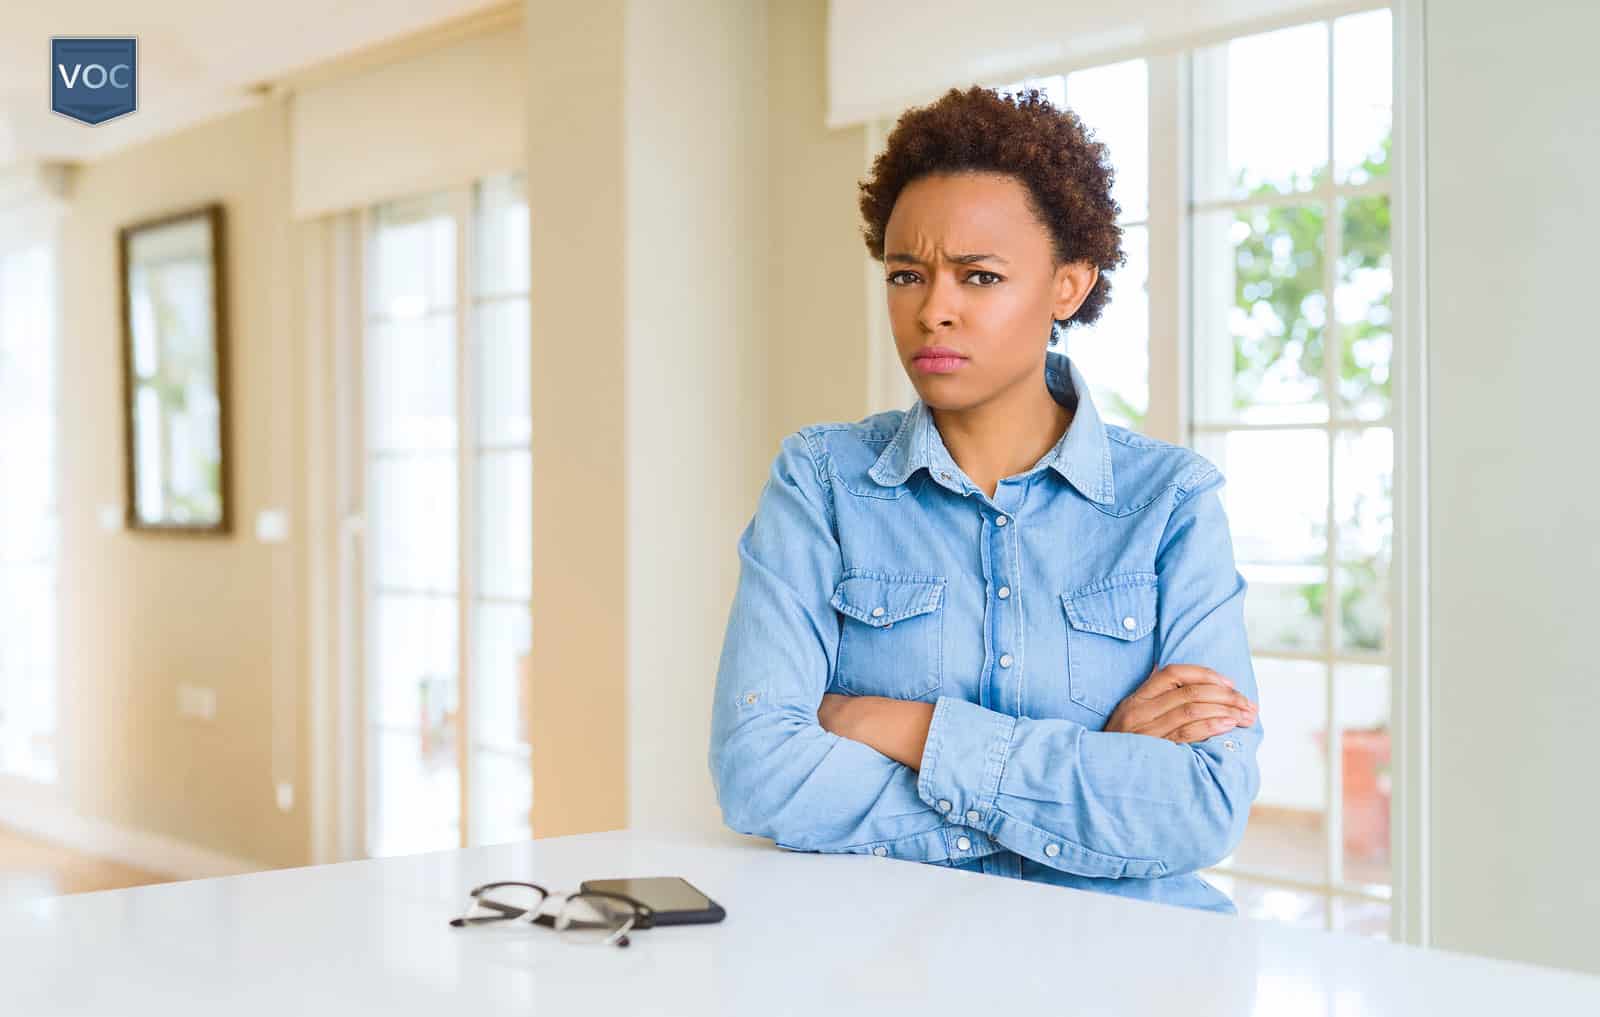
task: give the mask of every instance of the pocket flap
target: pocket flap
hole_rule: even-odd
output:
[[[834,592],[831,604],[837,611],[873,627],[885,627],[898,621],[939,610],[945,582],[942,578],[923,576],[898,577],[847,573]]]
[[[1157,619],[1157,576],[1152,573],[1125,573],[1106,578],[1062,597],[1069,624],[1076,629],[1124,640],[1137,640],[1147,635],[1154,629]]]

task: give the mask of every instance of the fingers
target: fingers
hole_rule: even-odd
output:
[[[1237,723],[1248,726],[1254,723],[1257,708],[1249,699],[1231,687],[1209,682],[1184,685],[1149,699],[1131,699],[1120,705],[1115,717],[1115,730],[1165,737],[1168,732],[1185,723],[1220,716],[1233,717]]]
[[[1176,689],[1140,703],[1137,711],[1147,718],[1157,718],[1191,704],[1212,704],[1229,707],[1253,720],[1257,706],[1244,695],[1231,688],[1212,684],[1195,684]]]
[[[1132,699],[1151,699],[1174,690],[1198,684],[1210,684],[1233,688],[1233,681],[1213,670],[1199,665],[1169,664],[1153,673],[1133,694]]]
[[[1198,742],[1230,730],[1236,726],[1235,722],[1228,718],[1211,718],[1184,725],[1164,736],[1168,740],[1182,744]]]
[[[1253,723],[1253,718],[1247,713],[1229,706],[1212,703],[1196,702],[1182,705],[1158,717],[1136,732],[1174,740],[1183,740],[1174,737],[1174,733],[1188,729],[1197,730],[1213,728],[1200,737],[1208,737],[1218,731],[1242,726],[1246,727]]]

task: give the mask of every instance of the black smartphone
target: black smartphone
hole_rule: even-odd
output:
[[[679,877],[650,877],[592,880],[584,881],[580,886],[581,891],[599,891],[625,895],[646,904],[654,913],[654,924],[658,926],[721,922],[725,917],[724,909],[687,881]]]

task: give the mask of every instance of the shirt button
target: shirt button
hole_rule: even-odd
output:
[[[882,846],[873,847],[873,854],[879,857],[883,857],[887,855],[887,849]]]
[[[1237,742],[1231,739],[1228,739],[1223,744],[1225,749],[1229,751],[1237,751]]]
[[[942,812],[949,812],[953,805],[947,800],[941,800],[937,803],[938,809]]]
[[[1010,594],[1009,586],[1001,586],[996,593],[998,597],[1003,600],[1009,598]]]
[[[885,613],[885,609],[882,607],[877,607],[872,610],[871,615],[874,617],[882,617]]]
[[[1135,618],[1131,616],[1124,618],[1122,622],[1124,628],[1129,631],[1134,631],[1137,627],[1137,622]]]
[[[748,705],[754,705],[758,699],[758,695],[751,693],[745,696],[745,703]]]
[[[976,823],[981,818],[978,812],[974,810],[970,810],[965,813],[966,820],[970,823]]]
[[[1010,654],[1003,654],[999,659],[999,663],[1002,668],[1008,668],[1012,665],[1013,659]]]
[[[1060,849],[1057,844],[1052,843],[1045,846],[1044,852],[1047,857],[1053,858],[1059,855]]]
[[[966,851],[970,849],[971,843],[967,837],[963,836],[957,840],[957,848],[962,851]]]
[[[1002,515],[997,517],[994,525],[1002,527],[1008,524],[1008,518]]]

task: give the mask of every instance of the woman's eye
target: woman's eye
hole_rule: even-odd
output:
[[[889,285],[908,285],[915,280],[915,273],[908,270],[902,270],[891,273],[887,278]]]
[[[995,273],[986,271],[978,271],[969,275],[969,280],[974,281],[981,286],[992,286],[1002,281],[1001,277]]]

